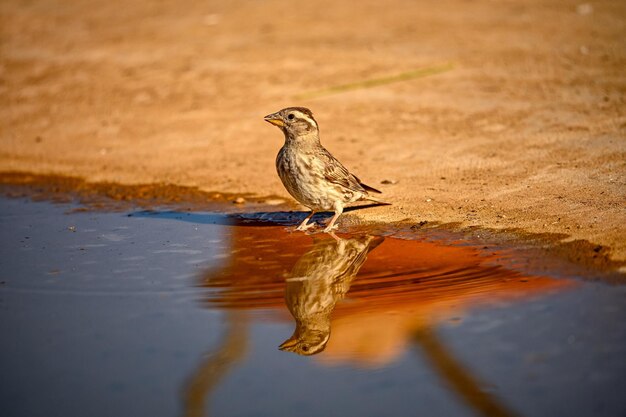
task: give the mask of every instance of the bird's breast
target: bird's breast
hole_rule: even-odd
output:
[[[328,195],[328,186],[323,176],[323,168],[319,166],[315,157],[312,153],[292,149],[287,147],[283,147],[277,156],[276,165],[278,174],[288,192],[298,201],[302,204],[312,209],[319,209],[328,210],[333,208],[333,201]]]

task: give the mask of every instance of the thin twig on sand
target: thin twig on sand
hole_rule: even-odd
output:
[[[299,100],[316,98],[350,91],[360,89],[370,88],[402,81],[405,81],[442,73],[453,69],[453,64],[447,63],[440,65],[427,67],[409,71],[390,76],[366,80],[345,84],[333,86],[319,90],[302,93],[295,96],[294,98]]]

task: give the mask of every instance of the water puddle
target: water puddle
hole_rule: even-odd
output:
[[[490,246],[429,230],[411,237],[364,232],[332,235],[292,233],[286,225],[298,222],[299,213],[224,214],[168,211],[84,212],[71,205],[2,198],[0,202],[2,241],[0,248],[0,327],[1,405],[10,416],[66,415],[233,416],[344,416],[348,415],[509,416],[614,416],[626,413],[623,391],[626,381],[626,286],[585,279],[546,261],[540,265],[515,249]]]

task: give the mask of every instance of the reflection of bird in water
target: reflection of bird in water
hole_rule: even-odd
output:
[[[297,323],[293,335],[278,347],[279,349],[293,352],[302,355],[312,355],[323,351],[330,337],[330,317],[336,303],[344,297],[362,265],[365,261],[369,252],[383,242],[383,237],[364,236],[348,239],[341,239],[333,235],[334,240],[328,239],[317,241],[313,248],[303,255],[294,266],[286,281],[285,300],[288,308]]]

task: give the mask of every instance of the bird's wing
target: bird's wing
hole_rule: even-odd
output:
[[[367,194],[366,189],[361,184],[360,180],[352,174],[334,157],[324,148],[319,154],[319,155],[324,167],[323,175],[325,179],[332,183],[337,184],[353,191],[361,192]]]

